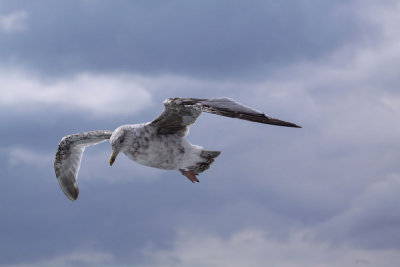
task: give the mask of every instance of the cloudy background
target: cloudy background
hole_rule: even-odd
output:
[[[397,266],[400,261],[400,1],[340,1],[317,0],[291,1],[175,1],[97,1],[91,0],[49,1],[0,0],[0,264],[8,266],[100,265],[182,266]],[[162,111],[162,100],[172,96],[193,97],[209,97],[228,96],[273,116],[302,125],[302,129],[268,126],[203,114],[192,128],[188,138],[192,143],[223,152],[211,169],[199,176],[201,182],[193,185],[177,171],[161,171],[136,164],[120,156],[112,168],[108,164],[110,148],[107,143],[86,149],[79,177],[80,195],[76,202],[68,201],[59,187],[53,171],[53,159],[59,141],[64,135],[96,129],[113,129],[122,124],[150,121]]]

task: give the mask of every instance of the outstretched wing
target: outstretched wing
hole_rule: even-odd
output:
[[[68,198],[73,201],[77,199],[79,193],[79,189],[76,183],[83,153],[86,146],[94,145],[105,141],[111,137],[113,131],[91,131],[87,132],[64,136],[59,144],[55,158],[54,167],[56,176],[63,191]]]
[[[229,98],[202,99],[190,98],[170,98],[164,101],[165,109],[161,115],[150,123],[153,125],[158,126],[158,134],[166,134],[179,133],[183,136],[187,131],[187,127],[193,124],[202,111],[228,117],[241,119],[261,123],[281,126],[301,128],[301,126],[267,116],[263,113],[243,105]]]

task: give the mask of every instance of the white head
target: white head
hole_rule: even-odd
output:
[[[112,134],[110,138],[110,142],[112,149],[112,153],[110,157],[110,166],[112,166],[118,154],[118,153],[123,152],[124,149],[126,149],[126,146],[124,146],[126,143],[127,131],[124,126],[121,126],[116,129]]]

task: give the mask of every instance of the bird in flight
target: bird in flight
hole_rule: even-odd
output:
[[[194,123],[201,113],[204,112],[261,123],[281,126],[301,128],[301,126],[267,116],[263,113],[238,103],[229,98],[200,99],[194,98],[169,98],[164,101],[165,110],[152,122],[128,125],[122,125],[113,131],[105,130],[98,130],[68,135],[62,138],[56,153],[54,165],[55,173],[61,188],[67,197],[73,201],[77,199],[79,192],[77,184],[77,177],[85,147],[103,142],[109,139],[112,151],[109,161],[111,166],[121,151],[130,159],[140,164],[156,168],[170,170],[178,170],[192,182],[199,182],[197,175],[208,169],[221,152],[219,151],[206,150],[199,146],[191,144],[184,138],[187,134],[190,125]]]

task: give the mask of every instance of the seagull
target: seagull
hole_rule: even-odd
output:
[[[78,198],[79,190],[77,183],[77,177],[85,147],[109,140],[111,145],[112,151],[109,162],[112,167],[120,151],[124,153],[128,158],[140,164],[151,167],[168,170],[178,170],[193,183],[199,182],[197,175],[208,169],[215,159],[220,155],[221,151],[206,150],[199,146],[190,144],[184,137],[188,134],[189,126],[194,123],[201,113],[204,112],[266,124],[290,127],[301,128],[301,126],[274,118],[268,116],[263,113],[236,102],[228,97],[209,99],[187,98],[169,98],[164,101],[164,110],[157,118],[150,122],[138,124],[122,125],[113,131],[107,130],[98,130],[68,135],[61,139],[55,157],[54,167],[56,176],[60,186],[67,197],[73,201]]]

